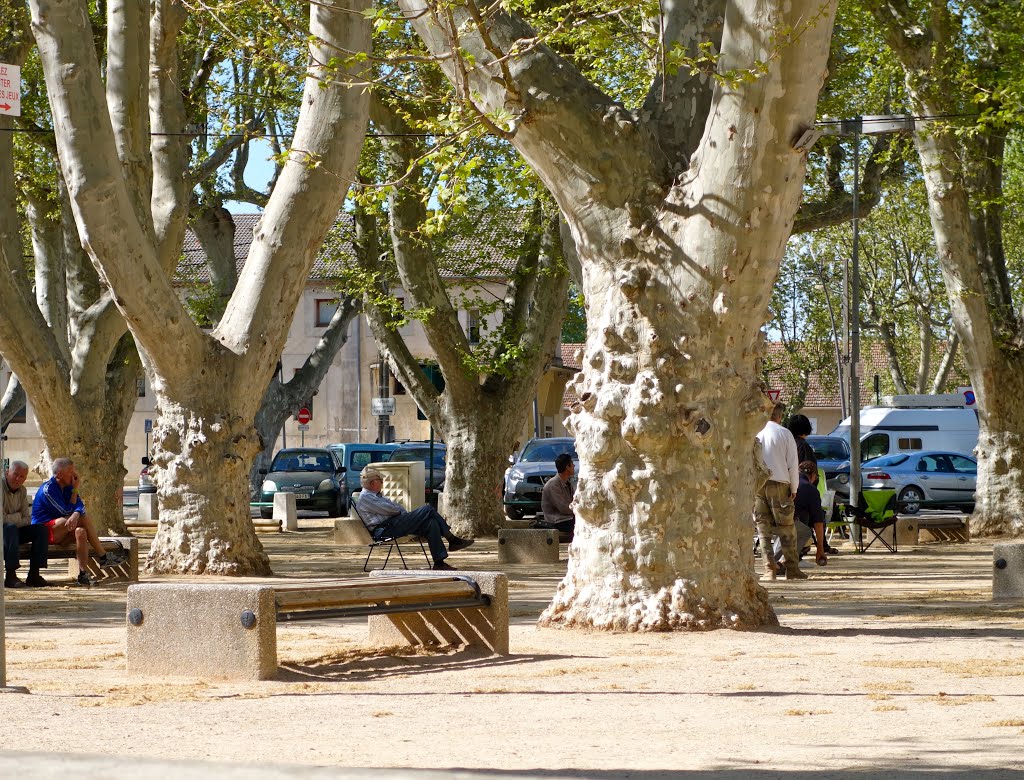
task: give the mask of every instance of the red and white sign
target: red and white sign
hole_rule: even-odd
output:
[[[21,87],[20,66],[0,63],[0,115],[21,116],[20,91]]]
[[[769,399],[773,402],[778,402],[781,394],[781,389],[767,389],[766,393]]]
[[[299,424],[304,425],[308,424],[311,420],[311,411],[307,408],[303,407],[297,412],[296,417]]]

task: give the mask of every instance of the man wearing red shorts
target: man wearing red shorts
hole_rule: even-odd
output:
[[[100,541],[87,516],[84,505],[78,493],[79,476],[70,458],[56,458],[52,465],[53,476],[38,489],[33,500],[32,513],[32,523],[45,525],[49,530],[49,543],[60,546],[75,543],[76,555],[80,568],[78,583],[82,585],[90,585],[94,579],[87,571],[90,548],[99,556],[101,567],[116,566],[125,560],[124,554],[105,552]]]

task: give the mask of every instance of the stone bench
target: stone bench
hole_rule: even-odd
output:
[[[498,563],[557,563],[559,559],[559,532],[555,529],[519,529],[505,528],[498,531]]]
[[[505,574],[489,572],[375,572],[365,578],[298,583],[250,584],[169,583],[132,585],[127,592],[127,666],[129,675],[183,676],[204,679],[269,679],[277,674],[276,626],[279,622],[367,616],[369,641],[376,645],[403,644],[433,646],[458,644],[483,647],[497,654],[508,654],[508,583]]]
[[[87,571],[95,577],[98,584],[121,582],[138,582],[139,574],[139,560],[138,539],[134,537],[101,537],[100,541],[105,551],[124,550],[128,556],[123,563],[112,567],[100,567],[95,551],[90,550],[90,561]],[[81,570],[77,559],[74,545],[68,546],[60,546],[48,545],[47,560],[68,560],[68,576],[73,580],[77,578]],[[19,559],[27,562],[30,558],[31,544],[23,544],[19,546]]]
[[[918,520],[920,530],[919,537],[921,543],[935,542],[950,543],[965,543],[970,540],[969,517],[957,515],[943,516],[923,517]]]

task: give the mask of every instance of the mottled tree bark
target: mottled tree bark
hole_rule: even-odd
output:
[[[532,43],[534,31],[516,17],[492,12],[483,35],[461,8],[441,10],[421,0],[399,0],[402,8],[432,52],[449,52],[453,41],[475,58],[472,70],[446,60],[446,73],[486,110],[503,110],[515,118],[503,128],[560,204],[580,259],[588,329],[586,353],[574,388],[580,402],[568,419],[582,460],[575,502],[577,525],[566,576],[541,620],[542,624],[624,630],[763,626],[777,620],[752,572],[750,514],[754,484],[752,441],[767,416],[758,367],[769,295],[800,199],[805,155],[793,145],[814,121],[815,100],[823,78],[835,3],[752,0],[662,3],[666,47],[690,44],[691,36],[710,39],[719,53],[718,71],[749,71],[770,52],[765,73],[750,81],[724,86],[707,75],[652,86],[650,100],[638,117],[615,103],[550,50]],[[801,34],[779,41],[779,28],[799,29]]]

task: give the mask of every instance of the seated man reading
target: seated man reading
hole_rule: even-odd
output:
[[[434,570],[455,570],[445,560],[449,553],[469,547],[474,540],[460,538],[452,533],[446,520],[428,503],[409,513],[399,504],[381,495],[383,476],[378,470],[368,466],[359,474],[362,490],[357,500],[356,507],[359,515],[375,540],[410,535],[425,537],[430,549]],[[444,538],[449,541],[449,549],[445,549]]]
[[[563,452],[555,458],[554,463],[557,474],[546,482],[543,488],[541,499],[542,525],[555,528],[561,533],[566,533],[571,540],[574,531],[575,517],[571,505],[573,495],[569,481],[575,473],[575,468],[571,455]]]
[[[42,485],[35,495],[32,507],[32,523],[48,527],[49,543],[60,546],[75,543],[76,555],[80,568],[78,583],[82,585],[90,585],[96,580],[87,570],[90,546],[98,554],[101,567],[117,566],[127,558],[123,552],[105,552],[98,537],[86,513],[84,505],[78,493],[79,476],[70,458],[56,458],[52,465],[53,476]]]
[[[4,559],[6,572],[3,586],[9,588],[30,587],[44,587],[49,584],[40,574],[40,568],[46,568],[48,537],[46,528],[31,524],[31,506],[24,483],[28,473],[28,464],[18,460],[11,462],[0,483],[2,494]],[[31,543],[29,572],[25,583],[16,575],[19,564],[19,545],[23,543]]]

